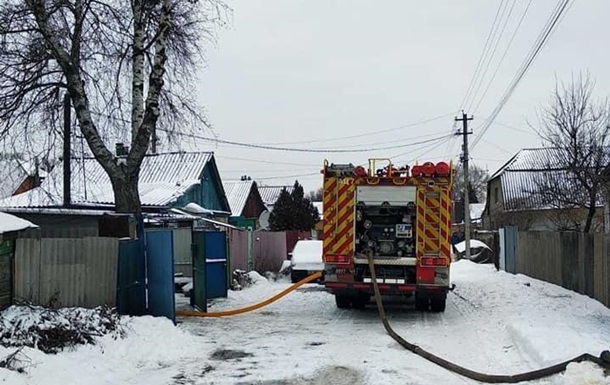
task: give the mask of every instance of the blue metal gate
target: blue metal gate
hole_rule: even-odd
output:
[[[146,231],[147,274],[148,282],[148,313],[154,316],[164,316],[175,322],[174,270],[173,243],[172,229],[163,229],[161,230],[150,230]]]
[[[207,298],[212,298],[227,297],[228,286],[227,273],[227,254],[226,233],[221,231],[206,231],[204,234],[204,246],[206,262],[206,290]]]
[[[508,226],[504,228],[504,233],[505,267],[506,271],[515,274],[517,273],[517,250],[518,234],[518,230],[516,226]]]
[[[121,240],[119,243],[119,250],[117,280],[117,310],[120,314],[125,315],[138,316],[146,314],[146,272],[144,248],[141,240]]]
[[[197,231],[193,233],[193,287],[191,299],[191,305],[201,311],[207,311],[206,275],[205,237],[205,232],[201,231]]]

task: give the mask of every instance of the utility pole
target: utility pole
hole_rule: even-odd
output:
[[[64,96],[63,105],[63,205],[68,208],[71,204],[71,106],[69,93],[67,91]]]
[[[468,121],[473,120],[473,117],[467,117],[467,114],[462,111],[462,118],[455,118],[455,121],[462,121],[463,125],[462,132],[456,133],[463,135],[463,150],[462,159],[464,175],[464,212],[465,234],[465,255],[466,259],[470,260],[470,234],[471,226],[469,202],[469,162],[468,139],[468,135],[473,133],[468,131]]]

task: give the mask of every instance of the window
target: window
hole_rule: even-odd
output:
[[[499,198],[498,198],[499,196],[499,191],[498,187],[495,187],[494,190],[494,203],[496,203],[497,205]]]

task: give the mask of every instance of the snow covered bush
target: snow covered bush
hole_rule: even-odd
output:
[[[117,338],[123,336],[123,329],[120,324],[120,317],[115,310],[108,307],[98,307],[94,309],[74,308],[50,309],[37,306],[12,306],[0,314],[0,344],[6,347],[20,347],[24,346],[36,348],[46,353],[56,353],[64,349],[83,344],[95,344],[95,338],[109,334]]]

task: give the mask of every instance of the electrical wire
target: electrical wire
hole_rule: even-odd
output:
[[[465,94],[460,104],[460,107],[458,111],[463,109],[467,103],[469,99],[476,80],[479,74],[479,71],[484,58],[487,54],[492,37],[495,33],[496,27],[500,13],[503,8],[504,4],[504,0],[502,0],[497,10],[489,32],[488,33],[483,49],[477,63],[475,70],[468,86]]]
[[[530,51],[519,70],[509,85],[498,104],[491,113],[487,122],[481,126],[479,135],[474,140],[471,146],[471,150],[477,145],[488,130],[492,123],[508,101],[510,97],[533,63],[552,34],[570,4],[570,0],[560,0],[554,11],[539,36],[535,44]]]
[[[406,144],[396,145],[381,147],[350,149],[309,149],[301,148],[279,147],[231,141],[201,136],[193,134],[182,133],[178,135],[199,139],[210,142],[225,144],[235,146],[247,148],[251,148],[292,152],[324,153],[338,153],[361,152],[366,152],[383,150],[409,147],[432,142],[447,137],[447,135],[417,142],[410,142]],[[163,131],[167,130],[159,129]]]
[[[531,5],[533,0],[529,0],[525,9],[509,41],[499,62],[494,71],[494,72],[483,93],[476,104],[473,110],[473,114],[476,114],[480,105],[484,99],[488,92],[495,79],[500,68],[504,61],[517,33],[518,32],[527,13]]]
[[[294,174],[296,175],[277,176],[272,176],[256,177],[252,179],[256,180],[269,180],[276,179],[293,178],[306,177],[310,176],[321,175],[319,171],[314,173]],[[227,181],[234,181],[241,180],[238,178],[234,178],[236,179],[227,179]]]
[[[243,161],[258,163],[263,163],[267,164],[280,165],[294,166],[303,167],[316,167],[321,166],[318,164],[314,164],[294,163],[284,162],[280,160],[276,161],[259,160],[255,159],[247,158],[232,157],[215,155],[216,158]]]
[[[472,106],[478,95],[480,89],[484,81],[488,71],[494,58],[494,56],[504,33],[509,20],[511,16],[517,0],[512,0],[512,4],[510,8],[509,12],[503,23],[502,28],[496,39],[491,53],[488,57],[487,63],[484,70],[479,78],[478,84],[474,90],[472,94],[471,100],[469,105],[465,110],[471,110]],[[500,21],[502,21],[503,16],[504,12],[503,11]],[[506,11],[506,6],[503,10]]]
[[[347,136],[322,139],[317,139],[302,141],[282,142],[260,143],[256,143],[262,145],[275,145],[298,144],[309,144],[313,143],[326,142],[349,139],[365,137],[369,137],[373,135],[395,131],[428,123],[445,118],[449,116],[453,115],[453,113],[448,113],[442,115],[412,123],[406,124],[392,128],[380,130],[359,134]],[[426,135],[422,136],[418,136],[417,138],[428,136]]]
[[[410,164],[418,159],[425,154],[441,146],[451,139],[452,135],[451,137],[447,137],[444,141],[440,141],[436,143],[433,143],[429,145],[424,147],[420,153],[411,159],[405,162],[401,161],[396,161],[396,163],[403,163]],[[392,159],[401,157],[409,154],[412,152],[404,152],[404,153],[393,155],[395,156],[389,157]]]

